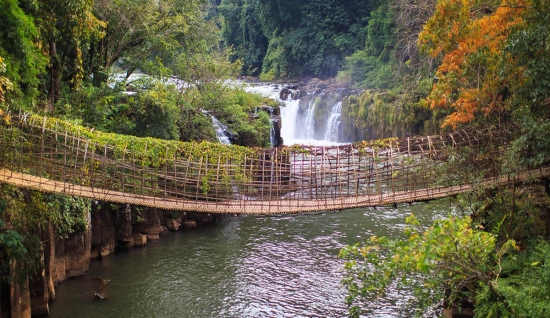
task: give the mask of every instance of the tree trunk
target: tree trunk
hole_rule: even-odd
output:
[[[109,69],[106,65],[106,52],[107,50],[104,37],[92,46],[90,56],[91,54],[91,67],[90,67],[92,74],[92,85],[96,87],[100,87],[102,83],[106,83],[108,80],[108,74],[104,71]],[[106,32],[108,33],[109,29],[107,28]]]
[[[50,48],[51,70],[51,79],[49,95],[48,111],[53,114],[55,110],[55,103],[59,100],[60,84],[60,63],[56,48],[56,43],[53,38],[50,42]]]

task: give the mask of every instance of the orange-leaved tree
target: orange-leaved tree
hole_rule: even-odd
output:
[[[4,96],[5,92],[12,89],[12,85],[13,85],[9,79],[1,75],[0,76],[0,102],[1,104],[4,100]],[[3,59],[0,55],[0,74],[1,74],[6,71],[6,66],[3,62]],[[0,115],[2,114],[2,110],[0,108]]]
[[[449,108],[451,112],[442,125],[455,127],[459,124],[470,122],[479,114],[488,114],[502,109],[507,87],[518,78],[513,72],[500,72],[502,63],[514,64],[513,58],[503,52],[506,41],[513,27],[523,23],[522,16],[530,0],[438,0],[434,14],[428,21],[419,36],[419,44],[422,50],[435,58],[442,55],[442,61],[435,74],[437,81],[425,101],[426,105],[432,108]]]

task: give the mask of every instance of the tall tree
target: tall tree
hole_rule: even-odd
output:
[[[4,102],[4,96],[7,91],[11,90],[13,85],[9,79],[1,75],[0,76],[0,103]],[[1,56],[0,57],[0,74],[4,73],[6,69],[5,65]]]
[[[46,64],[46,58],[40,50],[37,44],[39,41],[39,34],[32,17],[25,12],[17,0],[5,0],[0,3],[0,19],[2,26],[0,29],[0,54],[4,59],[6,77],[10,79],[13,86],[12,94],[14,98],[26,98],[31,99],[38,97],[39,77],[43,72]]]
[[[97,17],[106,22],[105,36],[94,42],[90,50],[89,67],[96,85],[105,80],[112,66],[116,64],[127,72],[127,77],[136,69],[146,70],[153,65],[162,66],[167,63],[178,54],[195,50],[195,46],[201,46],[201,37],[208,37],[205,18],[207,6],[207,2],[203,0],[163,0],[159,1],[137,0],[122,0],[118,1],[106,0],[97,0],[94,7],[94,11]]]
[[[93,37],[102,37],[101,28],[106,25],[94,16],[92,11],[94,0],[76,0],[72,1],[56,0],[39,1],[38,7],[32,12],[35,17],[39,30],[43,49],[49,57],[47,89],[49,102],[48,107],[53,113],[55,104],[59,99],[62,79],[73,87],[77,87],[84,77],[83,54]]]
[[[503,110],[503,101],[506,96],[506,89],[511,86],[509,75],[501,72],[500,63],[515,63],[510,59],[503,61],[503,50],[507,39],[513,27],[521,24],[527,1],[523,0],[501,1],[480,1],[468,0],[464,1],[444,0],[438,0],[434,14],[429,20],[420,36],[420,42],[423,49],[433,57],[443,54],[443,60],[436,73],[437,80],[426,102],[432,109],[437,107],[450,109],[453,111],[442,124],[455,127],[459,124],[470,122],[480,113],[485,114]]]
[[[242,59],[244,63],[244,73],[256,75],[261,72],[262,63],[268,47],[268,39],[265,34],[265,30],[262,28],[261,17],[258,13],[259,11],[260,2],[252,0],[223,0],[218,8],[220,13],[224,17],[222,26],[223,30],[223,36],[226,47],[233,47],[234,53],[231,58],[233,62],[237,59]]]
[[[224,37],[226,45],[235,47],[236,57],[244,59],[244,71],[256,75],[260,73],[266,77],[292,77],[308,75],[325,76],[334,75],[341,65],[345,57],[364,44],[360,34],[367,22],[365,18],[378,2],[369,2],[354,0],[331,0],[327,1],[313,0],[299,2],[284,0],[223,0],[219,8],[224,20]]]

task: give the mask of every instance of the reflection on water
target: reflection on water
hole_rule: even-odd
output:
[[[108,257],[102,261],[94,261],[87,276],[61,283],[57,290],[57,300],[51,307],[51,317],[341,317],[346,315],[347,309],[344,303],[345,292],[340,285],[343,263],[337,256],[339,249],[346,245],[355,243],[374,235],[401,236],[406,216],[413,213],[426,224],[450,211],[443,200],[437,203],[378,209],[366,208],[324,213],[266,217],[246,216],[227,218],[210,227],[168,235],[159,242]],[[409,316],[405,310],[406,297],[396,292],[386,299],[380,299],[370,304],[369,317],[394,317]],[[94,275],[111,280],[106,286],[107,301],[94,300]]]

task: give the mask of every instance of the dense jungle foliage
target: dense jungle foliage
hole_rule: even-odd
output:
[[[227,85],[241,67],[241,61],[229,61],[230,50],[220,47],[221,32],[218,19],[212,15],[211,4],[205,0],[137,1],[82,0],[72,1],[0,0],[0,115],[19,110],[63,119],[68,129],[121,133],[108,142],[129,145],[128,149],[143,146],[135,137],[151,137],[175,141],[194,141],[203,143],[192,144],[169,142],[163,144],[188,145],[189,150],[202,154],[213,152],[237,157],[244,151],[254,152],[253,148],[224,147],[218,143],[210,116],[216,116],[228,127],[236,144],[252,147],[267,147],[270,141],[270,119],[266,112],[253,115],[258,105],[279,106],[262,96],[245,93],[240,87]],[[23,277],[40,269],[41,242],[51,227],[58,236],[64,237],[87,228],[91,201],[2,186],[0,192],[0,284],[13,279],[10,267]],[[157,159],[154,146],[147,148],[147,157]],[[61,123],[57,118],[47,121]]]
[[[237,75],[253,75],[265,80],[335,77],[340,84],[358,92],[345,98],[342,105],[344,132],[350,139],[355,134],[375,138],[442,131],[472,125],[496,125],[505,122],[515,128],[504,157],[503,170],[512,174],[550,161],[550,1],[546,0],[393,0],[389,1],[321,0],[296,1],[278,0],[119,0],[43,0],[0,0],[0,111],[18,109],[50,115],[102,131],[182,141],[216,141],[216,137],[206,110],[227,124],[241,146],[266,146],[269,138],[269,120],[266,115],[250,116],[255,106],[270,102],[226,85],[227,81]],[[343,250],[351,315],[360,315],[364,299],[376,297],[397,281],[415,288],[419,311],[445,299],[445,306],[464,300],[473,301],[478,317],[550,317],[549,187],[544,192],[534,194],[523,187],[477,188],[473,193],[461,196],[449,218],[422,229],[411,216],[404,240],[373,237],[370,241]],[[19,261],[22,274],[34,272],[40,265],[40,234],[50,225],[63,237],[84,228],[89,201],[48,195],[2,186],[0,193],[0,259]],[[462,175],[474,184],[482,178],[474,165]],[[0,280],[9,281],[8,262],[0,263]],[[458,155],[452,160],[466,160],[468,155]]]
[[[244,74],[260,75],[263,79],[336,76],[339,82],[363,90],[361,94],[345,97],[342,110],[344,136],[350,140],[438,132],[442,129],[455,129],[467,125],[498,125],[505,122],[515,125],[514,138],[505,156],[504,168],[513,174],[527,167],[549,162],[550,48],[550,3],[545,0],[494,0],[472,1],[439,0],[368,2],[340,1],[305,1],[298,4],[282,1],[222,0],[218,10],[223,18],[224,42],[234,48],[232,59],[242,58]],[[419,227],[412,216],[404,241],[373,237],[369,242],[343,250],[341,256],[347,260],[345,285],[349,291],[350,314],[355,317],[361,313],[361,299],[377,297],[398,280],[416,291],[418,313],[444,299],[446,306],[466,300],[474,301],[476,317],[545,317],[550,315],[549,227],[547,187],[546,193],[526,195],[524,188],[479,189],[472,194],[461,196],[454,214],[427,229]],[[475,184],[481,177],[474,167],[462,173]],[[459,161],[468,155],[457,155]]]
[[[240,61],[229,62],[227,58],[231,51],[219,47],[220,35],[216,19],[208,18],[210,3],[204,0],[174,0],[157,2],[143,1],[71,1],[69,5],[62,1],[32,1],[3,0],[0,4],[0,19],[2,26],[0,33],[1,96],[5,106],[35,112],[47,112],[51,115],[73,120],[96,129],[127,134],[185,141],[217,140],[210,120],[202,110],[219,117],[231,129],[239,144],[250,146],[267,146],[269,142],[269,123],[264,120],[253,120],[249,115],[256,106],[270,102],[258,96],[249,96],[240,89],[229,87],[226,82],[240,69]]]
[[[345,58],[361,47],[370,11],[380,5],[376,1],[338,0],[287,1],[273,0],[264,1],[256,0],[222,0],[218,9],[223,18],[223,34],[226,45],[235,47],[233,58],[243,58],[243,69],[246,74],[253,75],[261,74],[262,79],[288,78],[311,75],[320,76],[335,76]]]
[[[550,52],[549,2],[544,0],[522,1],[465,1],[440,0],[397,6],[393,10],[377,12],[378,16],[393,17],[393,24],[386,24],[395,31],[387,33],[393,39],[389,58],[383,53],[387,46],[378,46],[378,51],[369,46],[349,57],[340,77],[354,80],[369,89],[359,97],[349,96],[347,112],[358,118],[371,117],[365,128],[381,125],[391,129],[413,123],[434,124],[453,129],[476,124],[497,126],[502,123],[513,123],[514,137],[504,156],[503,169],[513,175],[524,169],[549,162],[548,124],[550,99],[550,74],[548,67]],[[430,228],[421,228],[412,215],[403,240],[377,237],[342,250],[340,256],[346,260],[344,284],[349,292],[350,316],[360,316],[362,300],[382,295],[392,283],[402,284],[411,288],[417,297],[412,305],[421,314],[426,308],[437,306],[444,298],[444,307],[472,301],[476,317],[547,317],[550,313],[549,235],[550,231],[548,180],[536,184],[490,189],[480,186],[472,193],[460,196],[448,219],[436,221]],[[417,42],[414,49],[408,48],[401,26],[415,24],[401,20],[406,10],[418,10],[423,27],[415,29]],[[478,185],[483,176],[473,166],[460,172],[461,177],[471,178],[469,183]],[[434,111],[430,120],[422,120],[415,109]],[[456,154],[455,160],[467,160],[468,154]],[[401,79],[393,83],[383,80],[385,76]],[[403,52],[415,52],[403,60]],[[452,175],[448,169],[441,178]],[[371,23],[377,19],[373,11]]]

